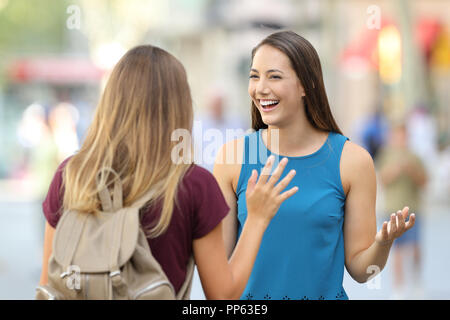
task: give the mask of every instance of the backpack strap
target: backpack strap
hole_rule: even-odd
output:
[[[62,260],[63,273],[61,275],[61,279],[70,274],[70,267],[82,232],[84,228],[85,223],[88,217],[88,214],[83,214],[75,212],[69,212],[62,218],[66,219],[70,219],[74,222],[76,221],[72,219],[81,220],[76,223],[71,223],[72,227],[71,232],[60,235],[66,239],[63,243],[67,244],[64,250],[64,256]],[[55,246],[55,242],[53,242],[53,251],[56,252]]]
[[[119,254],[121,246],[124,222],[126,211],[121,210],[116,212],[114,218],[113,216],[114,222],[111,247],[109,265],[110,276],[114,285],[119,285],[121,282],[119,263]]]
[[[96,178],[97,185],[97,189],[98,193],[101,203],[103,211],[108,212],[113,212],[118,210],[123,207],[123,203],[122,182],[120,177],[114,169],[105,167],[100,169],[97,175],[97,180]],[[108,174],[111,173],[114,175],[114,188],[113,199],[111,199],[108,188],[105,183],[106,177],[103,183],[99,178],[104,174]]]
[[[102,206],[103,211],[107,211],[114,212],[114,220],[113,233],[111,236],[112,241],[109,262],[108,262],[111,280],[114,286],[120,286],[122,283],[122,279],[119,264],[119,252],[120,252],[125,216],[126,212],[122,210],[123,204],[122,182],[120,177],[114,169],[105,167],[100,170],[97,176],[97,183],[98,193]],[[160,184],[158,184],[152,188],[140,198],[131,205],[135,208],[140,208],[153,197]],[[114,175],[114,184],[113,199],[111,199],[108,188],[105,184],[101,183],[100,178],[103,174],[108,174],[111,173]]]
[[[125,216],[123,211],[119,210],[123,208],[123,199],[122,182],[120,177],[114,169],[107,167],[105,167],[100,169],[97,175],[97,188],[103,211],[108,212],[115,212],[113,219],[114,219],[111,237],[112,242],[108,265],[109,265],[110,276],[112,279],[113,285],[120,285],[121,281],[119,262],[119,254],[121,246],[123,228]],[[104,177],[103,183],[101,180],[102,175],[114,174],[114,180],[113,197],[112,200],[108,188],[105,183],[108,177]]]

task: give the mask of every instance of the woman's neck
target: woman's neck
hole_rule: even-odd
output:
[[[302,156],[312,154],[320,148],[326,140],[328,136],[328,133],[315,128],[307,121],[303,122],[305,123],[281,127],[269,126],[268,129],[263,131],[263,140],[268,149],[277,154],[285,156]]]

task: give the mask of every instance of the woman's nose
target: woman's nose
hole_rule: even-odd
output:
[[[266,94],[270,93],[270,88],[268,86],[266,81],[262,79],[260,79],[257,84],[256,87],[256,93],[259,94]]]

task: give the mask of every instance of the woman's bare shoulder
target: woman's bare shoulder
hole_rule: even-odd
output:
[[[351,141],[347,140],[344,145],[342,152],[340,164],[341,178],[345,193],[346,195],[349,190],[353,179],[358,179],[362,177],[368,176],[375,171],[373,160],[371,156],[367,150],[361,146]]]
[[[244,137],[239,137],[241,138],[234,139],[227,142],[219,149],[214,166],[214,176],[219,179],[223,179],[227,182],[231,184],[234,190],[236,190],[237,182],[238,181],[242,163],[243,163],[244,147]]]
[[[341,158],[345,162],[351,165],[358,166],[363,166],[363,167],[368,165],[373,164],[373,160],[369,152],[363,147],[355,143],[348,140],[344,145]]]

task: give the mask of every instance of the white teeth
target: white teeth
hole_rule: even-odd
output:
[[[264,106],[270,105],[280,102],[277,100],[267,100],[265,101],[260,101],[261,105]]]

